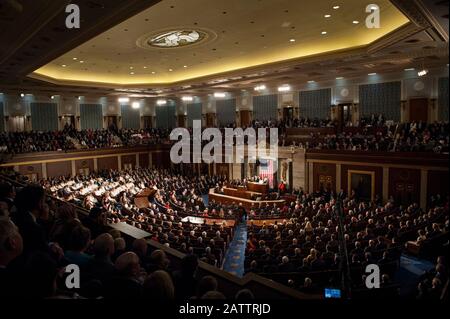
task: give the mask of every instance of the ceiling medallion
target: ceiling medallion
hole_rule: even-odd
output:
[[[150,49],[172,49],[196,45],[205,43],[215,39],[218,36],[213,31],[196,28],[174,28],[170,29],[161,30],[144,35],[139,38],[136,43],[138,47]]]

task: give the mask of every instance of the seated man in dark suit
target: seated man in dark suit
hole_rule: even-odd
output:
[[[11,211],[11,210],[14,205],[14,201],[15,195],[16,195],[14,186],[8,183],[1,183],[0,186],[0,201],[5,202],[8,206],[8,210]]]
[[[45,210],[45,196],[44,189],[37,185],[29,185],[22,189],[16,196],[15,200],[17,211],[12,214],[12,220],[18,227],[23,238],[24,250],[24,254],[28,254],[35,251],[48,251],[47,239],[47,235],[43,225],[48,218],[48,206]]]
[[[4,219],[6,220],[0,220],[0,289],[0,297],[11,296],[17,295],[15,294],[14,289],[17,285],[14,278],[14,273],[10,266],[12,261],[22,254],[23,248],[23,240],[16,226],[11,221]]]
[[[295,268],[291,262],[290,262],[288,257],[283,255],[281,264],[278,265],[278,271],[281,272],[294,272],[295,270]]]

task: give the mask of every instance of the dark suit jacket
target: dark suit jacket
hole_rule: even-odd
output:
[[[23,238],[24,250],[24,254],[29,254],[30,252],[41,251],[48,251],[47,238],[46,233],[43,227],[37,222],[33,218],[29,212],[16,212],[12,217],[13,222],[16,224],[19,229],[19,231]]]

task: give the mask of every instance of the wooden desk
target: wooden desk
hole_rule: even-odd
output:
[[[226,195],[239,198],[247,199],[251,200],[261,196],[262,194],[258,192],[246,191],[248,190],[243,189],[239,189],[224,187],[223,189],[224,195]]]
[[[281,207],[285,204],[285,200],[265,200],[257,201],[241,198],[226,195],[222,194],[218,194],[214,192],[214,189],[210,189],[209,195],[209,199],[210,203],[213,200],[218,203],[229,205],[235,203],[233,204],[239,205],[239,203],[242,203],[242,206],[249,210],[256,207],[259,207],[260,204],[267,204],[271,206],[276,205],[277,207]]]
[[[268,183],[263,183],[263,184],[252,182],[248,182],[247,185],[247,189],[248,191],[257,192],[263,194],[267,194],[269,191],[269,187]]]

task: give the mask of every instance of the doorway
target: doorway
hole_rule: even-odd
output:
[[[288,124],[289,127],[292,123],[293,119],[293,107],[291,106],[287,106],[283,108],[283,121]]]
[[[75,116],[71,115],[65,115],[61,116],[61,127],[63,128],[70,127],[75,128]]]
[[[343,127],[344,127],[348,124],[346,123],[352,122],[352,103],[340,103],[342,104],[338,104],[337,111],[337,115],[338,127],[339,131],[342,131]]]
[[[427,122],[428,120],[428,99],[426,98],[414,98],[409,100],[409,121],[412,122]]]
[[[118,127],[118,117],[116,116],[106,116],[106,124],[108,129],[113,131],[117,131]]]

